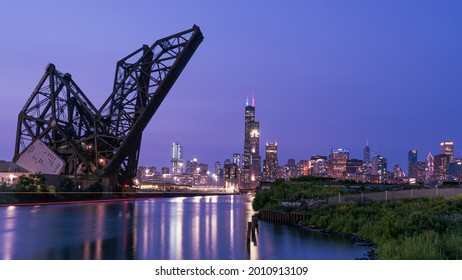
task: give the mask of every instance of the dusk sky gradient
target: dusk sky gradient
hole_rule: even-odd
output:
[[[255,92],[256,120],[260,122],[260,152],[263,160],[265,151],[264,145],[267,140],[278,142],[280,165],[286,164],[289,158],[306,159],[315,154],[328,155],[331,148],[351,148],[351,158],[362,159],[365,143],[368,138],[371,150],[388,158],[389,171],[396,162],[407,172],[407,151],[418,149],[420,160],[425,160],[427,153],[438,154],[440,141],[451,140],[455,142],[455,157],[462,157],[461,111],[462,95],[462,1],[178,1],[3,1],[0,5],[0,159],[11,160],[13,156],[18,114],[41,78],[48,63],[54,63],[59,71],[71,73],[74,80],[98,109],[112,90],[116,62],[144,44],[150,45],[157,39],[185,30],[196,24],[201,28],[205,38],[144,132],[141,150],[140,165],[161,167],[170,165],[171,142],[178,141],[183,146],[185,161],[197,157],[200,162],[208,163],[211,171],[216,160],[221,162],[244,149],[244,108],[247,95]]]

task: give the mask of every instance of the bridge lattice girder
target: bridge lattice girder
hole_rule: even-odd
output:
[[[14,160],[16,160],[21,152],[36,139],[40,140],[50,148],[67,163],[64,172],[67,174],[74,174],[81,171],[92,173],[96,172],[96,167],[93,161],[94,155],[93,149],[89,148],[86,140],[93,137],[94,131],[94,118],[97,113],[96,109],[72,79],[70,74],[63,74],[56,70],[54,64],[49,64],[44,75],[21,111],[18,117],[18,125]]]
[[[76,174],[81,173],[113,178],[118,176],[119,182],[130,183],[136,173],[140,149],[142,133],[188,62],[204,38],[200,30],[195,24],[191,29],[158,40],[151,46],[144,46],[117,62],[113,91],[98,111],[71,78],[69,74],[62,74],[51,64],[19,115],[15,159],[16,160],[28,145],[38,138],[67,162],[64,174]]]

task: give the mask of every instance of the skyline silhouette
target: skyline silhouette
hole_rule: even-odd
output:
[[[458,106],[462,81],[458,76],[462,69],[461,40],[458,29],[462,24],[462,3],[455,1],[433,2],[411,1],[388,1],[381,3],[366,1],[300,2],[290,3],[270,1],[264,3],[237,1],[218,3],[213,1],[164,3],[160,4],[147,1],[136,1],[128,5],[121,1],[65,3],[54,1],[43,3],[27,1],[19,3],[1,3],[0,34],[2,41],[0,56],[2,61],[0,91],[3,102],[0,124],[3,129],[0,135],[0,160],[12,160],[18,113],[36,86],[48,63],[54,63],[60,71],[70,73],[90,99],[99,107],[111,91],[115,62],[142,44],[197,24],[204,33],[205,40],[144,132],[141,149],[140,165],[169,166],[171,142],[179,141],[185,149],[184,159],[197,158],[211,167],[216,160],[222,162],[234,153],[243,153],[245,98],[255,92],[256,116],[261,126],[261,146],[267,141],[278,140],[280,164],[285,164],[289,158],[307,159],[314,154],[327,155],[331,148],[350,148],[352,158],[360,158],[367,138],[372,150],[388,158],[389,169],[395,162],[405,170],[407,166],[407,152],[412,149],[419,150],[419,160],[423,160],[427,153],[438,154],[440,141],[455,141],[455,157],[462,157],[459,148],[462,138],[458,130]],[[70,9],[77,17],[68,17]],[[123,19],[131,14],[130,23]]]

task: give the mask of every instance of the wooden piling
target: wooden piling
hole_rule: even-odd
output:
[[[248,222],[247,233],[247,243],[250,243],[251,233],[251,226],[252,222]]]

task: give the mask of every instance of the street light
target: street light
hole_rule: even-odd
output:
[[[10,180],[9,183],[11,185],[13,185],[13,181],[15,177],[12,173],[9,175]]]

